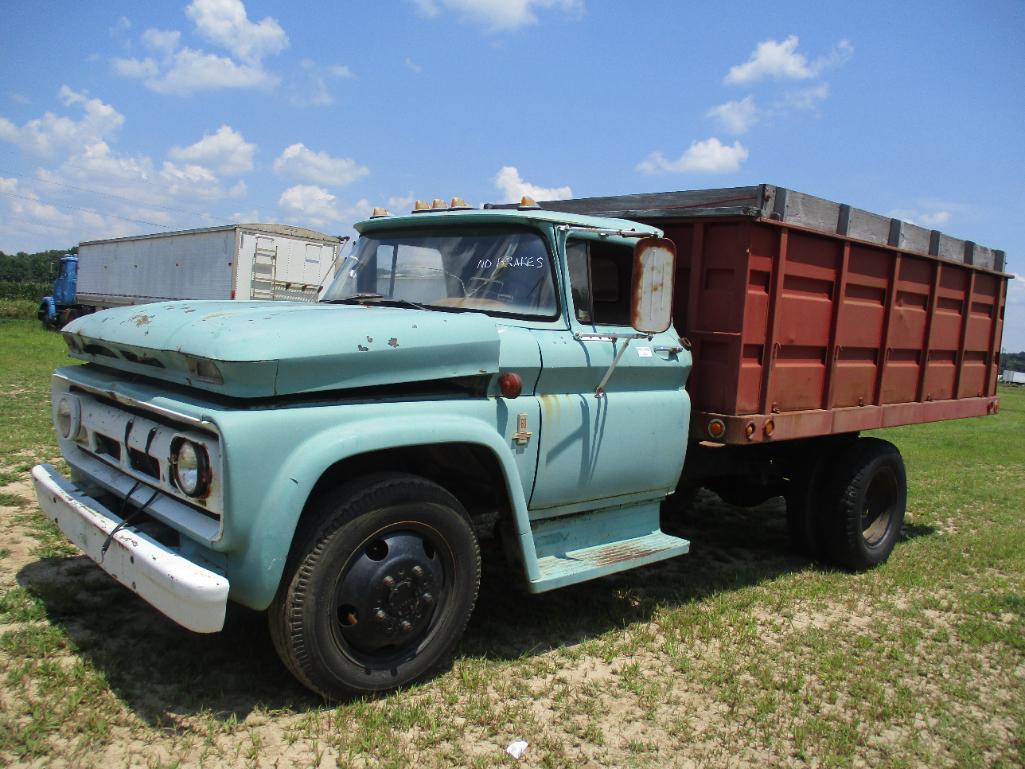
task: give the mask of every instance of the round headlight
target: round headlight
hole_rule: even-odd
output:
[[[210,478],[208,457],[205,448],[201,445],[183,439],[177,445],[174,457],[174,479],[179,489],[189,496],[195,497],[202,496],[208,488]]]
[[[56,426],[62,437],[66,439],[73,439],[79,432],[81,421],[80,402],[74,395],[64,394],[59,399],[56,411]]]

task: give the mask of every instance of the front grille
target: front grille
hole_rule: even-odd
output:
[[[161,416],[148,413],[131,402],[115,402],[76,390],[72,393],[80,402],[81,425],[74,441],[60,441],[66,457],[72,447],[102,461],[133,481],[139,481],[191,506],[205,515],[217,518],[223,513],[222,468],[219,438],[214,434],[158,420]],[[175,446],[183,438],[205,446],[208,454],[212,476],[208,494],[202,500],[186,496],[172,481],[171,457]]]
[[[121,453],[121,446],[116,440],[100,433],[94,433],[93,439],[96,453],[105,455],[117,461],[120,461]]]
[[[129,448],[128,453],[131,467],[157,480],[160,480],[160,463],[158,459],[134,448]]]

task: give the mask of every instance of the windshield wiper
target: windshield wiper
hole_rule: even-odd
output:
[[[383,299],[383,295],[378,293],[371,293],[367,292],[354,294],[343,298],[320,300],[324,303],[333,304],[360,303],[369,300]]]
[[[324,300],[325,303],[338,304],[354,303],[363,304],[377,304],[407,307],[422,310],[429,309],[423,305],[405,299],[390,297],[386,297],[379,293],[373,293],[367,292],[352,295],[344,298]]]

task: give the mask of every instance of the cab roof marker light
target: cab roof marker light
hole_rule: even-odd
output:
[[[472,208],[463,197],[453,196],[449,204],[449,210],[471,210]]]
[[[392,214],[386,209],[382,207],[374,207],[370,218],[372,219],[386,217]]]
[[[446,202],[439,198],[434,198],[431,204],[431,210],[447,210],[448,206]]]
[[[536,209],[540,209],[540,207],[536,201],[531,197],[527,195],[523,195],[518,205],[518,210]]]
[[[410,212],[414,214],[432,210],[431,209],[430,205],[425,201],[417,199],[415,203],[412,212]]]

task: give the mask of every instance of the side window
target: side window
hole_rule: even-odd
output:
[[[583,323],[592,323],[592,308],[587,243],[579,240],[567,242],[567,257],[570,275],[570,285],[573,303],[577,320]]]
[[[633,253],[630,247],[605,242],[576,240],[568,243],[567,254],[570,276],[570,285],[577,321],[597,325],[630,325],[630,304],[629,293],[632,280]]]

